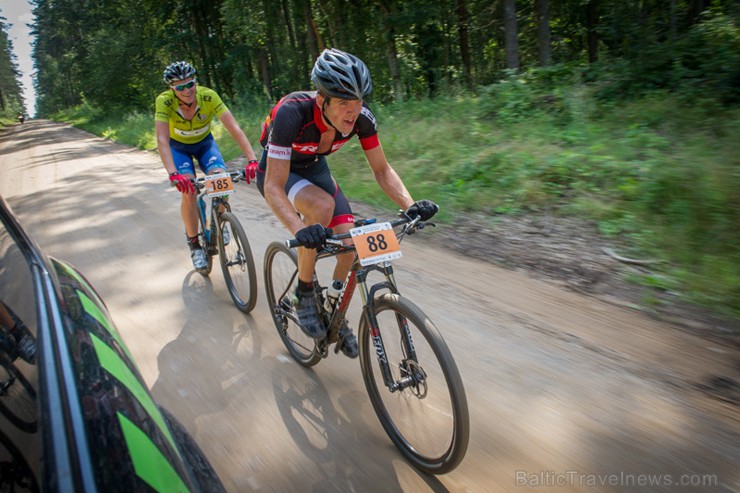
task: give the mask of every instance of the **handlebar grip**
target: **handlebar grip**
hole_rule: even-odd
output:
[[[285,245],[289,248],[293,248],[300,247],[301,245],[301,243],[296,239],[285,240]]]

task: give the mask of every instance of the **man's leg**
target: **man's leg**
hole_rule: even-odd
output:
[[[320,321],[317,302],[312,286],[313,277],[316,261],[316,250],[299,247],[298,252],[298,284],[295,294],[296,313],[299,319],[301,327],[308,336],[318,339],[323,338],[326,334],[326,329]],[[314,185],[309,184],[304,186],[296,193],[293,203],[295,208],[303,217],[303,222],[307,225],[320,224],[327,226],[330,222],[333,214],[334,206],[333,198],[325,191]]]
[[[317,224],[328,226],[332,219],[334,208],[334,200],[329,194],[320,188],[314,185],[307,185],[298,192],[294,200],[294,205],[296,209],[303,217],[303,221],[306,226]],[[298,262],[299,280],[308,283],[312,282],[316,259],[316,250],[303,248],[298,248]]]
[[[182,195],[181,208],[181,215],[185,228],[188,245],[190,250],[193,267],[197,270],[205,268],[207,264],[206,254],[201,245],[198,237],[199,229],[199,223],[197,205],[197,193],[187,193]],[[185,174],[189,178],[194,178],[193,174]]]
[[[185,227],[186,233],[188,237],[193,237],[198,235],[198,213],[196,205],[197,193],[190,194],[186,193],[180,195],[182,196],[181,207],[181,216]],[[183,175],[191,179],[194,179],[194,175]]]

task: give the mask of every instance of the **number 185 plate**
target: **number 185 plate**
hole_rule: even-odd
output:
[[[222,173],[220,174],[208,175],[205,177],[206,185],[208,189],[208,196],[221,196],[235,194],[231,177],[228,173]]]

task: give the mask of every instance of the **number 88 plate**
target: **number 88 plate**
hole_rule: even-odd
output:
[[[389,222],[371,224],[351,229],[350,231],[361,265],[365,266],[395,259],[402,257],[401,249],[394,231]]]

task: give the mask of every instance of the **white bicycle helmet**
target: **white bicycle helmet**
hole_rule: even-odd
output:
[[[190,63],[183,61],[176,61],[166,67],[163,74],[163,79],[169,86],[175,81],[182,80],[196,75],[196,70]]]
[[[313,68],[311,75],[312,80],[321,95],[353,100],[362,100],[372,92],[372,83],[369,71],[365,63],[353,55],[336,49],[325,49],[317,59]]]

